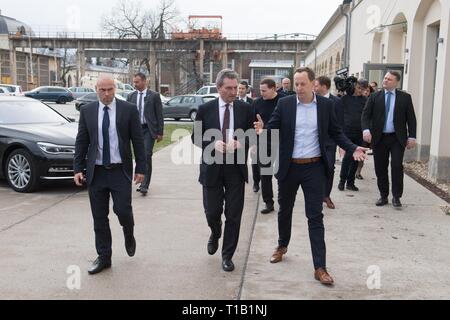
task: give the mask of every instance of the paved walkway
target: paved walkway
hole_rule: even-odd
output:
[[[113,238],[113,268],[96,276],[89,276],[86,270],[96,256],[91,215],[86,190],[76,190],[70,183],[47,187],[38,193],[27,195],[13,193],[4,182],[0,182],[0,299],[192,299],[196,300],[223,299],[400,299],[449,299],[450,295],[450,220],[439,207],[446,204],[410,178],[405,178],[404,208],[400,212],[389,206],[381,209],[374,206],[377,196],[372,161],[368,161],[363,171],[365,180],[358,182],[360,193],[334,191],[332,196],[338,210],[325,210],[329,269],[336,282],[334,288],[325,288],[313,279],[313,269],[302,195],[299,191],[294,216],[292,241],[284,262],[274,265],[268,262],[277,240],[276,213],[265,216],[257,213],[260,199],[248,185],[239,246],[234,258],[236,269],[233,273],[222,272],[220,255],[209,256],[205,250],[209,232],[203,212],[201,186],[197,183],[198,165],[174,166],[171,161],[172,146],[157,153],[154,157],[154,175],[149,196],[145,198],[135,195],[134,206],[136,224],[137,254],[133,259],[126,256],[121,229],[114,214],[110,215]],[[67,286],[69,266],[78,266],[81,273],[80,289],[70,290]],[[371,275],[366,272],[371,265],[372,274],[380,274],[380,290],[368,290],[367,280]]]

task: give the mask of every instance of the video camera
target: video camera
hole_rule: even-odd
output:
[[[348,76],[348,69],[346,68],[344,69],[337,71],[337,75],[334,79],[335,84],[338,91],[345,92],[346,92],[347,95],[351,96],[354,94],[355,90],[355,85],[357,84],[358,80],[356,77],[352,76]]]

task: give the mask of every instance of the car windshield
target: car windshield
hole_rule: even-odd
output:
[[[46,105],[38,101],[32,101],[34,100],[27,101],[23,100],[19,101],[6,100],[8,101],[0,101],[0,124],[18,124],[41,123],[65,123],[69,121]]]

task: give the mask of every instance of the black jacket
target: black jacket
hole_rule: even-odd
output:
[[[164,132],[164,121],[162,107],[161,98],[159,93],[147,90],[146,96],[144,100],[144,115],[151,134],[154,140],[159,136],[163,136]],[[128,96],[127,101],[136,105],[137,107],[138,91],[135,91]]]
[[[206,164],[203,155],[206,147],[214,148],[210,145],[216,142],[215,138],[213,137],[206,138],[204,135],[207,130],[212,129],[221,130],[218,98],[200,106],[199,107],[195,122],[196,129],[201,123],[201,132],[197,132],[195,128],[191,137],[193,143],[202,149],[202,161],[200,165],[200,170],[199,181],[203,186],[210,187],[216,186],[219,181],[219,177],[222,164]],[[242,129],[245,132],[250,129],[254,129],[253,120],[253,113],[252,108],[249,104],[239,101],[235,101],[233,104],[234,120],[234,130]],[[246,163],[248,156],[248,150],[250,141],[246,139],[245,147],[245,164],[238,164],[244,181],[248,182],[248,172]],[[211,155],[215,157],[215,149]],[[203,141],[204,136],[207,141]]]
[[[417,124],[413,105],[411,95],[401,90],[396,90],[396,97],[394,115],[394,127],[397,138],[402,145],[406,147],[408,138],[416,138],[416,132]],[[370,129],[372,136],[372,144],[377,145],[380,141],[382,137],[385,120],[385,90],[381,90],[371,95],[367,102],[362,115],[362,130]]]
[[[267,129],[280,129],[279,160],[279,168],[276,177],[279,181],[283,181],[286,177],[288,173],[294,149],[297,108],[297,96],[290,96],[280,99],[276,108],[269,122],[266,126]],[[333,112],[333,102],[329,99],[317,95],[318,130],[319,132],[319,141],[322,158],[327,175],[330,176],[326,148],[326,144],[330,138],[336,141],[339,146],[348,152],[354,153],[357,147],[344,135],[341,128],[337,123],[336,117]]]
[[[143,137],[141,126],[139,120],[139,115],[135,105],[129,103],[124,101],[116,100],[116,125],[119,142],[119,150],[122,160],[124,173],[132,182],[133,170],[133,161],[130,142],[132,142],[136,161],[136,173],[141,174],[145,174],[146,164]],[[74,168],[75,174],[83,172],[86,168],[87,182],[88,186],[92,183],[97,155],[98,139],[98,114],[99,102],[93,102],[82,107],[80,111],[79,127],[75,145]]]

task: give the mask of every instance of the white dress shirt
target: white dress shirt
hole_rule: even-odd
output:
[[[110,121],[109,131],[110,151],[111,160],[111,164],[117,164],[122,163],[119,148],[119,142],[118,135],[116,127],[116,100],[114,99],[112,103],[108,107],[108,113]],[[98,114],[98,139],[97,150],[96,165],[103,165],[103,135],[102,131],[104,114],[104,109],[105,105],[99,101]]]
[[[246,95],[244,98],[240,97],[238,97],[238,100],[241,101],[248,103],[248,98]]]
[[[146,124],[146,121],[144,115],[145,103],[145,99],[147,95],[147,88],[142,91],[140,91],[136,90],[137,94],[137,103],[136,103],[138,111],[139,111],[139,100],[141,97],[141,92],[142,94],[142,108],[140,116],[140,120],[141,124]]]
[[[233,103],[229,103],[230,117],[230,125],[228,133],[228,141],[232,141],[233,140],[234,132],[234,114]],[[223,125],[225,112],[226,108],[225,106],[227,103],[222,100],[223,99],[219,97],[219,109],[220,123],[220,127],[222,131]]]
[[[317,99],[315,93],[313,103],[308,104],[304,104],[297,98],[297,109],[295,133],[294,149],[292,158],[296,159],[300,159],[320,157],[321,153],[319,139],[317,108]]]

